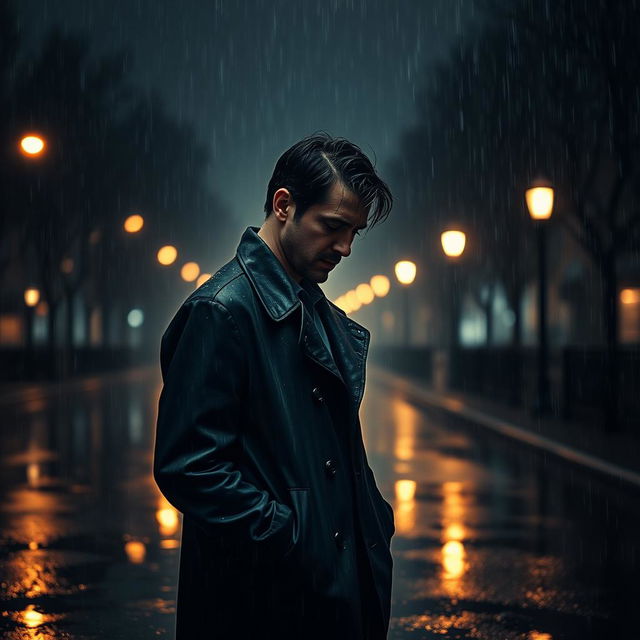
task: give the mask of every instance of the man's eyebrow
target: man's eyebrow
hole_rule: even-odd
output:
[[[347,226],[351,226],[351,223],[347,220],[341,217],[333,215],[329,216],[327,216],[327,218],[340,223]],[[357,227],[359,229],[364,229],[368,226],[365,222],[365,224]]]

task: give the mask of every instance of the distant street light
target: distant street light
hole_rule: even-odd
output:
[[[25,310],[26,330],[25,328],[26,346],[27,375],[31,375],[33,368],[33,331],[35,307],[40,302],[40,291],[36,288],[27,288],[24,292],[24,300],[26,305]]]
[[[359,301],[364,305],[371,303],[374,299],[375,295],[371,286],[367,283],[362,283],[357,286],[355,290]]]
[[[526,192],[525,198],[529,213],[536,227],[538,252],[538,283],[539,287],[538,322],[539,339],[538,344],[538,373],[537,394],[534,406],[534,413],[539,416],[547,415],[550,410],[550,388],[548,374],[548,350],[546,309],[547,305],[546,294],[547,285],[546,264],[546,226],[544,222],[551,217],[554,199],[554,190],[546,179],[538,178]]]
[[[182,266],[181,271],[181,276],[186,282],[190,282],[195,281],[198,276],[200,272],[200,266],[195,262],[187,262]]]
[[[387,295],[390,289],[390,281],[386,276],[382,275],[374,275],[370,280],[370,285],[374,293],[378,297],[383,297]]]
[[[29,288],[25,290],[24,295],[25,304],[30,307],[35,307],[38,303],[40,299],[40,291],[36,288]]]
[[[196,287],[199,287],[207,281],[212,275],[213,274],[207,273],[202,273],[198,278],[196,283]]]
[[[396,277],[399,283],[406,286],[403,287],[403,306],[404,328],[404,346],[408,348],[410,341],[410,311],[408,285],[412,283],[416,276],[416,266],[414,262],[407,260],[402,260],[395,264],[394,269]]]
[[[157,259],[160,264],[166,266],[173,264],[177,258],[178,253],[176,248],[170,245],[166,245],[159,250],[157,254]]]
[[[346,299],[351,311],[355,311],[359,309],[362,305],[357,295],[355,290],[349,290],[345,295]]]
[[[448,266],[449,332],[448,386],[452,389],[457,379],[458,357],[457,353],[458,341],[458,324],[460,319],[462,304],[458,280],[458,262],[466,247],[466,234],[462,230],[450,227],[441,233],[441,243],[443,251],[449,262]]]
[[[43,138],[37,135],[33,134],[22,137],[20,141],[20,149],[24,155],[31,157],[36,157],[43,153],[45,146],[45,142]]]
[[[126,218],[124,224],[124,228],[127,233],[136,233],[141,230],[144,224],[144,220],[142,216],[138,214],[132,214]]]
[[[457,230],[446,230],[441,235],[441,241],[444,252],[449,257],[458,257],[463,253],[466,242],[466,235],[464,232]]]

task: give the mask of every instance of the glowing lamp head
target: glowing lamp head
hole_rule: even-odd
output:
[[[45,147],[44,139],[37,135],[26,135],[20,141],[20,148],[23,154],[32,157],[39,156],[44,151]]]
[[[347,302],[349,306],[351,311],[355,311],[359,309],[362,305],[359,299],[355,290],[350,290],[345,294]]]
[[[450,257],[459,257],[464,251],[466,243],[466,235],[464,232],[457,230],[446,230],[441,235],[441,243],[445,254]]]
[[[372,302],[375,296],[373,291],[370,285],[366,283],[362,283],[357,286],[355,290],[359,301],[364,305],[368,304]]]
[[[133,214],[128,216],[124,223],[124,228],[127,233],[136,233],[141,230],[144,224],[144,220],[142,216],[138,214]]]
[[[372,289],[374,294],[379,297],[383,297],[387,295],[389,291],[390,287],[390,281],[386,276],[382,275],[376,275],[371,278],[370,283]]]
[[[396,262],[395,269],[395,274],[398,281],[402,284],[410,284],[414,281],[416,274],[416,266],[414,262],[406,260]]]
[[[554,199],[554,190],[546,180],[538,179],[525,193],[525,197],[528,210],[532,219],[537,220],[549,219],[552,214]]]
[[[195,281],[200,273],[200,269],[199,265],[195,262],[187,262],[182,266],[181,271],[181,278],[187,282],[191,282]]]
[[[25,290],[24,295],[25,304],[30,307],[37,306],[40,299],[40,291],[36,288],[29,288]]]
[[[167,266],[173,264],[177,258],[177,249],[173,246],[168,245],[164,246],[158,251],[157,256],[158,262],[162,265]]]
[[[200,287],[202,285],[211,278],[212,274],[208,273],[204,272],[206,273],[201,273],[198,277],[196,283],[196,287]]]

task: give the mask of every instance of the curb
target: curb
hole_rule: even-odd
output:
[[[484,412],[470,407],[460,400],[444,397],[438,393],[423,389],[417,384],[398,374],[390,373],[375,365],[368,365],[371,371],[371,376],[376,382],[402,390],[416,403],[423,406],[437,408],[480,425],[502,435],[545,451],[565,460],[628,483],[640,489],[640,474],[582,451],[540,435],[531,432],[508,421],[497,418]]]

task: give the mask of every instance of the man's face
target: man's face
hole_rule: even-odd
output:
[[[287,219],[282,226],[280,234],[280,246],[294,279],[299,280],[303,277],[312,282],[326,282],[329,273],[340,260],[349,256],[351,252],[351,245],[357,233],[367,225],[367,211],[360,206],[358,198],[342,184],[336,182],[331,189],[326,203],[313,205],[307,209],[299,220],[294,220],[295,205],[289,208]]]

